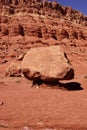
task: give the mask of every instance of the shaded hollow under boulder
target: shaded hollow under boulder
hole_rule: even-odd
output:
[[[66,55],[62,49],[58,46],[50,46],[48,47],[43,47],[31,48],[27,53],[24,58],[22,62],[21,67],[22,72],[26,78],[33,81],[34,82],[41,83],[42,81],[44,82],[48,82],[50,83],[55,82],[61,80],[69,80],[73,78],[74,76],[74,71]]]

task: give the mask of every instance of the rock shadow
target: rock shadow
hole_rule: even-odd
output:
[[[67,83],[59,83],[61,88],[64,87],[66,90],[71,91],[83,90],[83,88],[82,88],[80,83],[76,82],[69,82]]]
[[[80,83],[76,82],[72,82],[64,83],[56,81],[49,82],[40,80],[36,80],[34,81],[33,82],[32,87],[36,85],[40,86],[39,87],[43,86],[47,86],[47,87],[61,89],[71,91],[83,90],[83,88],[82,88]]]

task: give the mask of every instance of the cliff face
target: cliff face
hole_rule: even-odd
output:
[[[3,12],[12,14],[20,12],[23,13],[31,13],[35,14],[44,15],[50,16],[54,18],[64,18],[68,20],[70,20],[74,22],[83,24],[87,25],[87,17],[83,16],[84,15],[76,10],[74,10],[70,7],[66,7],[61,5],[55,1],[51,2],[50,2],[46,0],[0,0],[0,8],[1,6],[0,10],[1,14]]]
[[[87,26],[87,17],[85,16],[81,13],[75,10],[74,10],[70,7],[66,7],[61,5],[54,1],[53,2],[49,2],[46,0],[40,1],[42,0],[0,0],[0,7],[1,5],[0,12],[0,32],[1,36],[16,36],[20,35],[24,36],[25,35],[29,36],[33,36],[46,39],[51,38],[58,40],[61,40],[65,38],[72,40],[73,39],[78,39],[76,40],[82,39],[86,40],[87,38],[86,34],[82,28],[84,28],[81,26]]]
[[[75,10],[74,10],[70,7],[65,7],[54,1],[53,2],[49,2],[45,0],[41,1],[42,0],[0,0],[0,51],[0,61],[1,61],[7,57],[9,58],[7,59],[13,58],[13,59],[19,56],[22,52],[26,52],[29,48],[39,46],[59,45],[63,46],[66,50],[67,52],[68,47],[72,48],[73,51],[76,47],[76,51],[78,50],[80,51],[82,46],[86,51],[85,47],[87,47],[87,42],[86,44],[87,36],[87,17],[85,16],[81,13]]]

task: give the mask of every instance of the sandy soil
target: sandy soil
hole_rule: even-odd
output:
[[[87,66],[86,61],[82,61],[82,62],[78,60],[74,61],[73,59],[73,64],[75,71],[75,78],[72,80],[67,82],[63,81],[65,89],[61,88],[54,87],[50,88],[51,87],[43,88],[31,88],[31,81],[26,80],[24,77],[20,77],[16,78],[12,77],[7,79],[4,75],[0,74],[0,130],[86,130],[87,128]]]

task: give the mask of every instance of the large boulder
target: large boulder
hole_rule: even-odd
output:
[[[74,71],[66,55],[62,49],[58,46],[50,46],[48,47],[43,47],[31,48],[27,53],[24,58],[22,62],[21,68],[23,73],[25,77],[29,79],[34,81],[35,80],[41,79],[40,80],[49,82],[63,80],[68,80],[73,78],[74,76]]]

